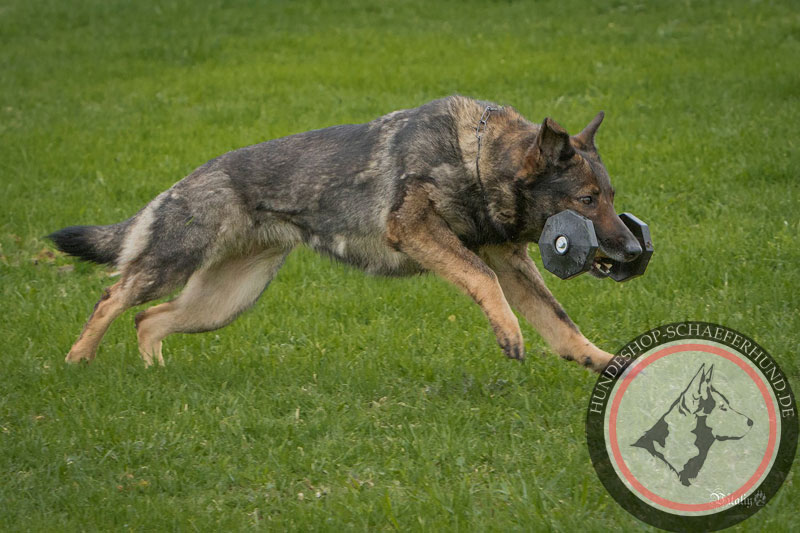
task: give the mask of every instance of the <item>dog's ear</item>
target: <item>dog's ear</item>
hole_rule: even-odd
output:
[[[711,377],[714,372],[714,365],[711,365],[703,374],[703,378],[700,382],[699,390],[699,396],[702,398],[708,398],[709,394],[709,390],[711,387]]]
[[[679,398],[678,403],[681,414],[685,415],[694,413],[698,407],[698,401],[700,397],[700,385],[704,382],[705,374],[704,364],[701,364],[701,366]]]
[[[709,390],[713,373],[713,365],[711,365],[708,370],[704,371],[699,383],[698,384],[698,396],[704,399],[708,398],[709,394]]]
[[[525,157],[525,168],[532,172],[550,165],[562,163],[574,156],[575,151],[570,142],[570,137],[566,130],[556,122],[548,117],[543,122],[533,144],[528,150]]]
[[[604,112],[600,111],[590,123],[578,134],[574,138],[579,145],[587,149],[594,149],[594,139],[597,131],[604,118]]]
[[[543,122],[537,138],[536,145],[541,154],[550,161],[555,162],[561,162],[569,159],[576,153],[571,144],[569,135],[564,128],[552,119],[548,117]]]
[[[686,390],[686,391],[695,393],[699,389],[700,382],[704,379],[706,371],[705,366],[703,362],[698,370],[695,374]]]

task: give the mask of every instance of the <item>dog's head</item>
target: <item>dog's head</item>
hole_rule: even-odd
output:
[[[727,398],[712,385],[713,370],[713,364],[703,375],[698,385],[697,394],[701,411],[697,414],[706,415],[706,424],[711,430],[716,440],[736,440],[742,438],[751,428],[754,422],[750,418],[734,409]]]
[[[663,416],[632,445],[649,451],[652,455],[661,459],[677,473],[682,484],[688,487],[697,476],[704,463],[709,449],[715,441],[738,440],[745,436],[754,424],[752,419],[732,408],[727,398],[712,385],[714,365],[706,369],[703,363],[689,383]]]
[[[528,219],[529,229],[538,239],[547,218],[566,209],[571,209],[590,219],[594,226],[602,253],[615,261],[632,261],[642,253],[641,245],[615,212],[613,203],[615,191],[594,143],[596,133],[604,117],[602,111],[578,135],[570,136],[565,129],[550,118],[544,120],[532,144],[527,150],[522,168],[517,176],[526,183],[527,195],[535,207],[530,213],[535,213],[533,220]],[[592,273],[600,274],[593,268]]]
[[[752,419],[734,409],[725,395],[716,389],[712,382],[714,366],[712,364],[707,370],[702,364],[699,370],[674,405],[680,414],[686,416],[705,417],[705,424],[711,432],[714,440],[726,440],[742,438],[749,431],[753,424]]]

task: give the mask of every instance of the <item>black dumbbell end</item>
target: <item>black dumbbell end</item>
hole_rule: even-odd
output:
[[[571,210],[565,210],[548,218],[538,242],[544,267],[562,279],[570,279],[591,269],[594,257],[598,244],[592,222],[588,219]]]
[[[619,217],[626,226],[633,234],[639,244],[641,251],[632,261],[624,262],[612,261],[612,265],[608,276],[615,281],[620,282],[627,281],[636,277],[643,275],[646,269],[654,250],[648,225],[632,214],[630,213],[622,213]]]

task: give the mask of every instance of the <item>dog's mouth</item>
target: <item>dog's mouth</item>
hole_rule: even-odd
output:
[[[600,251],[598,251],[593,261],[592,267],[589,271],[594,277],[602,279],[608,277],[613,264],[611,259]]]

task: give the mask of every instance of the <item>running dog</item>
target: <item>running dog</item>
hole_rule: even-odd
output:
[[[706,370],[702,364],[693,379],[664,415],[631,446],[646,449],[651,455],[660,459],[676,474],[683,485],[688,487],[698,475],[706,459],[711,446],[715,441],[738,440],[745,436],[753,425],[752,419],[732,408],[727,398],[712,385],[713,365]]]
[[[549,117],[540,125],[529,122],[514,109],[454,95],[413,109],[396,111],[365,124],[343,125],[301,133],[232,151],[206,163],[157,197],[128,220],[107,226],[71,226],[49,236],[60,250],[85,260],[115,265],[122,278],[105,291],[65,360],[93,360],[100,341],[112,321],[129,308],[166,296],[183,286],[178,297],[140,312],[135,319],[140,353],[146,365],[163,362],[162,340],[171,333],[205,332],[223,327],[256,302],[293,248],[301,244],[372,274],[398,276],[429,272],[440,275],[473,298],[486,315],[506,356],[522,360],[525,348],[513,305],[560,356],[600,372],[612,357],[584,337],[546,287],[528,252],[528,243],[537,241],[547,217],[569,208],[592,220],[604,255],[619,261],[634,260],[642,247],[613,210],[614,190],[593,141],[604,115],[600,112],[583,131],[573,137]]]

